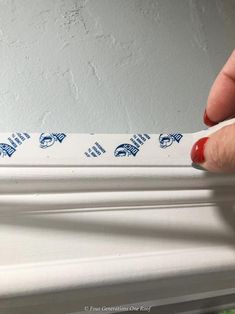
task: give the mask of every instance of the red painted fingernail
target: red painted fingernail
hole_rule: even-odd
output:
[[[207,114],[206,110],[205,110],[203,119],[205,124],[208,126],[210,126],[210,127],[215,125],[219,123],[213,121],[209,119]]]
[[[191,158],[193,162],[194,163],[199,164],[204,162],[205,160],[204,152],[205,146],[206,143],[209,138],[207,137],[206,137],[199,139],[193,146],[191,152]]]

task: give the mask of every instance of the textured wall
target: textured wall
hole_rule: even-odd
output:
[[[235,0],[177,0],[61,0],[0,0],[0,83],[1,131],[18,130],[36,131],[47,130],[60,130],[78,132],[134,132],[138,131],[157,132],[168,130],[193,131],[203,127],[201,119],[209,88],[217,72],[235,45]]]

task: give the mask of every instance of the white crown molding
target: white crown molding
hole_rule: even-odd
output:
[[[191,204],[214,204],[218,202],[233,202],[235,198],[234,193],[235,175],[229,175],[213,174],[201,171],[188,167],[67,167],[2,167],[0,187],[1,192],[0,199],[0,213],[7,213],[28,211],[51,210],[99,210],[137,208],[143,208],[180,205],[184,206]]]
[[[164,211],[169,215],[176,215],[176,224],[180,225],[181,213],[187,213],[190,227],[194,227],[193,216],[196,211],[203,213],[202,221],[213,218],[211,224],[215,228],[214,236],[216,240],[210,245],[188,248],[170,248],[171,239],[168,239],[168,250],[157,249],[135,253],[130,243],[130,252],[116,255],[94,253],[93,257],[85,256],[57,260],[45,258],[45,262],[35,260],[21,263],[5,263],[0,266],[0,308],[8,309],[22,305],[20,300],[24,300],[24,306],[32,307],[34,303],[38,306],[52,302],[55,293],[60,296],[67,308],[75,309],[81,311],[88,302],[100,305],[114,301],[118,305],[136,303],[159,305],[189,301],[205,297],[221,296],[235,294],[235,260],[234,243],[230,235],[234,230],[234,222],[224,221],[213,213],[218,210],[229,210],[230,216],[235,202],[234,188],[235,184],[235,175],[227,175],[211,174],[188,167],[27,167],[10,166],[12,167],[1,167],[0,196],[0,215],[2,223],[11,221],[9,217],[18,217],[19,221],[35,214],[60,216],[61,212],[68,216],[72,213],[90,219],[89,213],[102,214],[103,219],[110,219],[110,212],[115,213],[115,218],[128,219],[138,211],[151,223],[155,224],[153,213],[159,210],[159,215],[164,215]],[[108,252],[107,245],[103,238],[104,243],[98,243]],[[220,234],[226,238],[223,245],[219,240]],[[59,313],[65,313],[60,306],[54,309]],[[183,282],[187,282],[188,288],[183,287]],[[2,237],[10,237],[3,234]]]

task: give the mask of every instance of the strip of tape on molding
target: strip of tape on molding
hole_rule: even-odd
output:
[[[192,146],[195,141],[200,138],[209,135],[218,129],[229,124],[235,123],[235,118],[224,122],[210,129],[190,134],[173,133],[163,134],[78,134],[52,133],[35,133],[31,134],[25,133],[2,133],[0,136],[0,166],[81,166],[182,166],[191,166],[190,151]]]

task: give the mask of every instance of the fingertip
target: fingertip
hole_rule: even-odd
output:
[[[203,120],[206,125],[210,127],[214,126],[215,125],[219,123],[213,121],[209,118],[206,109],[204,112]]]
[[[191,158],[193,163],[199,165],[204,169],[210,172],[223,173],[235,173],[235,144],[234,140],[235,130],[235,124],[231,124],[223,127],[212,134],[210,134],[210,137],[205,137],[198,140],[193,146],[191,152]]]

